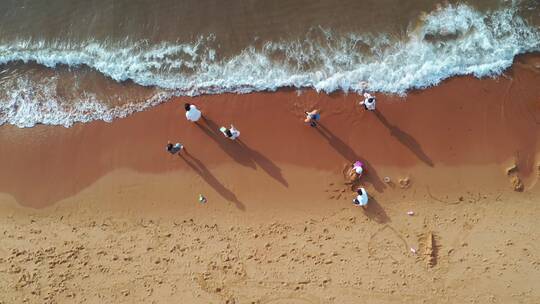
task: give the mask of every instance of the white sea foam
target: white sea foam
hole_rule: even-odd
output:
[[[411,89],[420,89],[435,85],[450,76],[470,74],[479,77],[498,75],[511,65],[516,54],[540,51],[540,30],[529,25],[510,8],[483,14],[466,5],[444,7],[426,15],[418,27],[409,31],[405,38],[400,39],[383,35],[375,37],[358,34],[338,35],[323,29],[315,29],[304,39],[296,41],[273,41],[265,43],[262,48],[249,47],[236,55],[225,58],[219,58],[219,51],[211,47],[214,37],[202,37],[192,43],[151,45],[145,42],[116,44],[108,42],[89,41],[84,43],[20,41],[0,44],[0,64],[18,61],[33,62],[52,68],[60,64],[74,67],[84,65],[92,68],[117,81],[131,80],[139,85],[156,86],[173,91],[177,94],[190,96],[226,92],[245,93],[255,91],[275,90],[281,87],[312,88],[318,91],[331,92],[338,90],[358,92],[365,88],[371,91],[402,94]],[[131,104],[110,109],[91,96],[86,96],[67,109],[54,95],[50,87],[22,82],[11,90],[9,100],[0,100],[0,123],[8,123],[23,127],[31,126],[37,123],[70,125],[74,122],[82,122],[100,119],[109,121],[116,117],[122,117],[160,102],[165,96],[161,95],[141,104]],[[30,92],[36,92],[48,96],[45,102],[35,100]],[[312,38],[313,31],[319,36]]]
[[[37,124],[61,125],[66,127],[70,127],[77,122],[88,122],[96,120],[102,120],[110,123],[114,118],[122,118],[134,113],[156,105],[170,98],[172,95],[164,92],[158,93],[148,99],[144,102],[136,103],[128,103],[115,107],[109,107],[99,101],[93,94],[85,93],[80,96],[78,100],[72,101],[67,101],[60,97],[56,93],[58,79],[54,77],[46,79],[39,83],[31,80],[27,77],[20,77],[11,85],[9,93],[0,104],[0,125],[5,124],[11,124],[20,127],[31,127]]]

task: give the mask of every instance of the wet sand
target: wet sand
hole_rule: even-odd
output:
[[[359,96],[288,90],[270,93],[181,98],[112,123],[96,122],[68,128],[45,126],[23,129],[6,126],[0,127],[0,199],[4,236],[0,252],[0,301],[41,303],[88,302],[166,302],[181,296],[189,303],[353,303],[366,296],[370,303],[472,302],[483,303],[489,301],[535,303],[540,296],[531,284],[540,278],[537,259],[539,231],[533,224],[540,213],[537,205],[540,168],[540,56],[519,56],[512,68],[496,79],[453,78],[434,88],[411,92],[405,97],[378,95],[377,112],[367,112],[358,106]],[[355,193],[344,183],[343,168],[357,159],[368,165],[362,182],[372,197],[366,212],[350,204]],[[193,102],[201,108],[207,120],[193,125],[184,119],[183,102]],[[321,125],[315,129],[303,124],[303,112],[317,107],[322,111]],[[229,142],[217,129],[232,122],[241,132],[241,142]],[[167,140],[182,142],[187,148],[180,158],[164,151]],[[196,202],[200,192],[209,198],[206,204]],[[414,217],[406,216],[408,210],[418,212]]]
[[[430,179],[418,181],[441,187],[447,180],[443,177],[437,178],[437,167],[497,164],[503,166],[487,181],[462,179],[476,187],[508,180],[503,167],[515,162],[521,179],[534,181],[539,143],[539,78],[537,70],[538,56],[522,57],[502,78],[481,80],[465,77],[451,79],[436,88],[411,93],[405,98],[394,96],[379,96],[377,112],[366,112],[357,104],[360,99],[357,95],[334,94],[330,96],[309,91],[300,92],[283,90],[279,92],[239,95],[206,96],[192,99],[181,98],[112,123],[99,122],[77,125],[71,128],[42,126],[26,129],[5,126],[0,129],[1,154],[0,191],[12,195],[21,205],[41,208],[73,196],[114,170],[129,169],[137,172],[157,174],[180,170],[193,173],[193,162],[205,172],[224,164],[231,164],[230,178],[234,177],[236,168],[249,168],[247,178],[263,173],[275,181],[271,187],[295,187],[286,181],[283,166],[288,164],[339,174],[345,165],[357,160],[365,161],[368,172],[363,180],[377,193],[384,192],[383,176],[399,179],[391,168],[400,168],[405,172],[421,169]],[[185,120],[183,102],[193,102],[201,108],[206,120],[194,125]],[[192,162],[169,156],[164,149],[167,140],[183,142]],[[240,143],[228,141],[218,130],[219,126],[234,124],[242,133]],[[322,120],[319,127],[311,128],[303,123],[304,111],[321,108]],[[240,182],[237,186],[240,195],[243,187]]]

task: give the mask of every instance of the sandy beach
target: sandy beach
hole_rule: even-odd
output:
[[[377,95],[377,112],[363,111],[358,94],[333,93],[329,95],[309,90],[282,89],[277,92],[180,97],[153,108],[110,123],[94,122],[65,127],[41,125],[32,128],[0,127],[0,227],[3,234],[0,244],[0,303],[470,303],[539,303],[540,295],[535,285],[540,279],[540,230],[536,224],[540,214],[538,181],[540,174],[540,55],[519,56],[512,67],[498,78],[455,77],[427,90],[409,92],[406,96]],[[367,166],[361,182],[371,197],[366,211],[350,203],[356,194],[343,176],[347,166],[359,159]],[[183,103],[195,103],[206,118],[196,125],[185,120]],[[314,129],[303,123],[304,111],[321,109],[321,124]],[[230,142],[217,130],[232,123],[241,131],[240,142]],[[179,157],[168,154],[164,148],[168,140],[186,145]],[[207,204],[198,203],[199,193],[208,198]]]

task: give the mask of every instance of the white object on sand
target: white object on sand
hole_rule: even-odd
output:
[[[226,137],[231,140],[234,140],[240,136],[240,131],[238,130],[231,124],[231,125],[230,129],[227,130],[227,128],[223,127],[220,128],[220,130],[225,136]],[[227,133],[228,130],[229,131],[231,135],[229,138],[229,135]]]
[[[362,207],[366,207],[368,204],[368,196],[367,191],[363,188],[361,188],[357,190],[358,196],[353,200],[354,204]]]
[[[371,111],[375,110],[376,106],[376,98],[368,93],[364,93],[364,100],[360,102],[360,106],[361,105],[365,106],[366,109]]]
[[[190,122],[195,122],[199,120],[201,116],[202,115],[200,109],[199,111],[195,105],[190,105],[190,107],[189,111],[186,111],[186,116],[187,120],[192,121]]]
[[[410,250],[413,254],[416,254],[417,252],[417,250],[411,247]]]
[[[409,216],[413,216],[415,214],[414,211],[408,211],[407,213]]]

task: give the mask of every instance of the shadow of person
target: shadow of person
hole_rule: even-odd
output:
[[[204,118],[205,126],[201,124],[196,125],[211,138],[233,159],[237,162],[245,166],[255,169],[257,165],[264,170],[267,174],[286,187],[288,187],[288,183],[284,178],[281,172],[281,169],[270,160],[259,152],[249,147],[242,141],[238,138],[234,142],[224,137],[219,128],[219,127],[215,122],[208,118]]]
[[[203,178],[205,182],[209,185],[225,199],[230,202],[234,203],[239,210],[245,211],[245,205],[239,201],[235,194],[223,185],[207,168],[201,161],[194,157],[185,150],[179,153],[179,155],[197,174]]]
[[[252,160],[270,176],[283,185],[283,186],[288,187],[288,183],[283,176],[279,167],[269,159],[257,151],[247,146],[244,142],[239,139],[237,139],[238,144],[243,147],[243,148],[248,154]]]
[[[396,126],[389,123],[387,119],[383,115],[382,113],[376,110],[374,112],[376,116],[385,127],[389,129],[391,136],[395,137],[398,141],[406,147],[412,152],[423,162],[432,168],[434,166],[433,162],[429,156],[424,152],[420,145],[413,137]]]
[[[201,122],[196,124],[204,133],[218,144],[224,152],[237,162],[242,165],[254,169],[256,168],[255,163],[247,154],[242,148],[241,146],[224,137],[219,128],[217,124],[208,118],[204,117],[202,120],[204,121],[204,126]]]
[[[322,124],[318,123],[318,126],[314,128],[328,141],[330,146],[335,150],[346,160],[351,164],[355,161],[359,160],[363,163],[366,170],[366,174],[361,178],[371,184],[372,184],[376,191],[381,192],[386,187],[378,175],[374,167],[370,165],[368,161],[363,158],[359,156],[344,142],[340,138],[336,136]]]
[[[376,222],[382,224],[386,223],[390,221],[390,219],[384,210],[378,202],[375,197],[370,196],[367,208],[363,210],[367,217]]]

